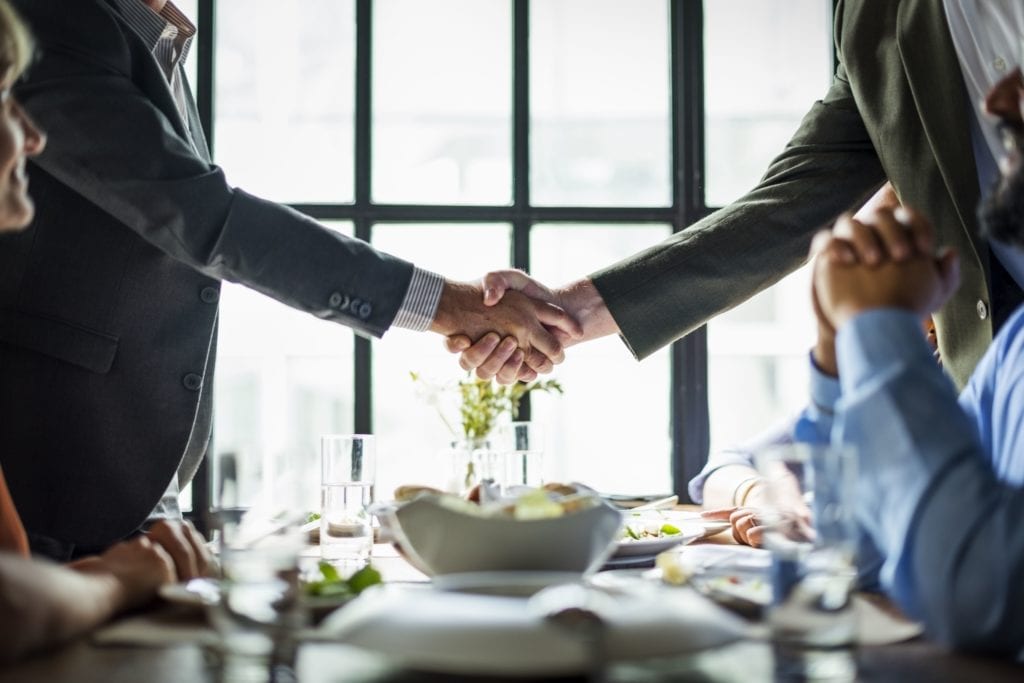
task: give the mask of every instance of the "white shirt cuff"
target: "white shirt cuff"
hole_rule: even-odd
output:
[[[443,278],[435,273],[414,267],[410,283],[402,303],[391,326],[418,331],[425,331],[434,320],[444,284]]]

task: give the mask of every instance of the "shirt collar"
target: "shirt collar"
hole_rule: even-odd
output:
[[[143,40],[149,49],[153,50],[161,38],[166,36],[172,38],[181,45],[180,60],[184,60],[196,31],[194,24],[169,0],[160,13],[154,12],[140,0],[112,0],[128,24]]]

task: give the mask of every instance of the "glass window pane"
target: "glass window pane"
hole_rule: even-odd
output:
[[[605,492],[653,493],[671,491],[669,398],[670,394],[669,350],[662,350],[638,364],[618,337],[609,337],[568,349],[566,361],[551,374],[562,382],[565,393],[561,396],[539,395],[532,399],[533,417],[544,425],[547,435],[546,475],[550,481],[580,481]],[[670,235],[670,227],[661,225],[536,225],[531,232],[532,273],[543,282],[559,285],[656,243]]]
[[[218,352],[215,380],[215,482],[226,460],[232,460],[236,469],[261,467],[272,458],[287,457],[306,464],[316,463],[320,433],[353,431],[353,340],[350,328],[316,319],[238,284],[223,283],[220,304]],[[330,226],[351,235],[351,224],[339,223]],[[318,491],[312,487],[313,505]]]
[[[708,378],[712,452],[743,441],[798,412],[808,402],[808,353],[815,340],[815,323],[810,301],[810,268],[805,267],[735,309],[709,322],[709,359]]]
[[[443,485],[447,473],[436,456],[459,434],[452,434],[423,394],[422,385],[413,384],[409,372],[416,372],[433,384],[455,383],[465,375],[454,356],[446,351],[439,335],[392,329],[373,347],[374,431],[378,436],[378,497],[388,497],[397,485],[404,483]],[[419,266],[455,279],[474,280],[490,270],[509,267],[511,227],[506,224],[477,225],[465,224],[378,224],[373,227],[373,243],[377,248],[412,261]],[[457,417],[448,413],[447,417],[455,429],[459,428]]]
[[[706,206],[723,206],[750,190],[763,175],[772,159],[781,152],[813,102],[823,97],[830,83],[832,69],[831,0],[717,0],[704,3]]]
[[[278,0],[217,0],[214,155],[230,182],[252,193],[282,202],[351,202],[353,195],[354,0],[306,0],[286,3]]]
[[[665,0],[548,0],[530,4],[531,190],[532,202],[538,205],[663,206],[671,204],[671,184],[669,5]]]
[[[507,0],[378,0],[373,3],[373,199],[382,203],[509,204],[511,200],[511,110],[512,86],[511,3]]]

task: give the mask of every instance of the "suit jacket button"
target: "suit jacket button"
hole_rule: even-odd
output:
[[[983,300],[978,300],[976,306],[977,314],[981,320],[987,320],[989,313],[988,307]]]
[[[331,308],[337,308],[341,305],[342,301],[342,296],[339,292],[335,292],[330,295],[328,303]]]
[[[183,384],[185,388],[191,391],[198,391],[202,386],[203,379],[200,375],[193,373],[189,373],[183,376]]]
[[[368,319],[372,311],[372,308],[371,304],[365,302],[359,307],[358,314],[359,317],[364,320]]]
[[[207,304],[215,304],[219,299],[219,292],[217,288],[213,287],[203,287],[200,292],[200,297],[201,301]]]

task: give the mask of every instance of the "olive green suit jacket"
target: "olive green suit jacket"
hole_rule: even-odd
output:
[[[812,108],[783,152],[774,160],[760,183],[741,199],[657,245],[591,275],[632,352],[640,359],[771,285],[806,261],[812,234],[867,197],[888,178],[905,204],[919,209],[933,221],[940,244],[956,247],[961,256],[961,287],[935,319],[944,365],[959,386],[963,386],[993,336],[987,280],[989,249],[979,237],[976,216],[979,189],[969,130],[970,107],[941,2],[934,0],[848,0],[836,6],[835,35],[839,65],[831,89]]]

